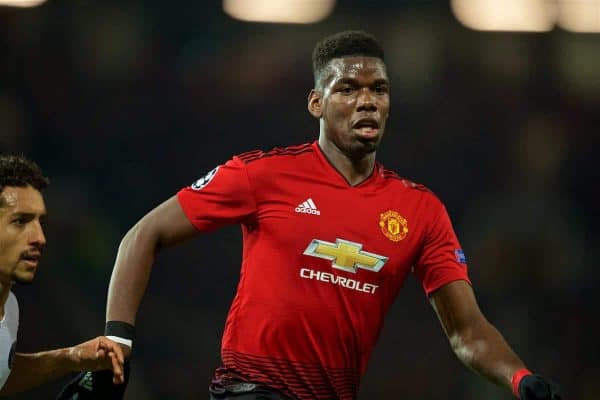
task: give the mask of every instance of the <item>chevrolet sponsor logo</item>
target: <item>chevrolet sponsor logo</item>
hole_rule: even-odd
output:
[[[338,269],[348,272],[356,273],[358,268],[364,269],[377,272],[383,267],[388,260],[388,257],[368,252],[362,250],[362,244],[349,241],[342,239],[336,239],[336,243],[313,239],[306,249],[302,254],[325,259],[332,261],[332,267]]]

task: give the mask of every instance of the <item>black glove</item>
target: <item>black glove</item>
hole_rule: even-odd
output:
[[[56,400],[119,400],[123,399],[127,384],[128,384],[130,369],[129,361],[127,359],[124,365],[124,382],[121,384],[114,384],[112,380],[114,375],[110,369],[92,372],[88,371],[79,373],[76,377],[66,384],[56,398]]]
[[[519,395],[521,400],[561,400],[563,399],[559,392],[559,388],[554,382],[550,381],[539,375],[534,374],[523,377],[519,384]]]

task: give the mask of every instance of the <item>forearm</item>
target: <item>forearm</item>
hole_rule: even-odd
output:
[[[150,275],[158,244],[157,238],[153,235],[145,232],[142,220],[132,228],[121,241],[110,281],[108,294],[106,319],[123,321],[134,325],[137,312],[145,291]]]
[[[0,392],[1,395],[10,394],[22,391],[52,380],[57,379],[71,372],[75,372],[75,364],[72,360],[72,348],[66,348],[28,354],[16,353],[14,363],[10,374],[6,383]]]
[[[449,337],[453,349],[458,358],[468,367],[488,379],[512,391],[511,379],[516,371],[526,367],[510,347],[496,328],[488,322],[485,318],[482,318],[471,325],[469,329],[464,332],[457,332]]]
[[[172,246],[196,235],[198,232],[185,215],[175,195],[144,216],[125,236],[120,244],[109,286],[106,317],[108,321],[121,321],[133,325],[150,276],[156,253],[162,248]]]

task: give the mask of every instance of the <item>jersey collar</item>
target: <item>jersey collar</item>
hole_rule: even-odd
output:
[[[347,187],[358,189],[369,188],[378,183],[383,169],[381,165],[376,161],[372,172],[367,178],[358,184],[353,186],[349,183],[343,175],[329,160],[318,144],[318,140],[316,140],[311,144],[324,170],[328,171],[331,176],[335,176],[336,182],[342,184]]]

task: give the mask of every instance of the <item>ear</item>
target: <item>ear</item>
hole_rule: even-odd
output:
[[[317,119],[321,118],[322,114],[322,92],[315,90],[317,89],[312,89],[308,96],[308,111]]]

